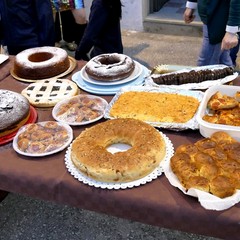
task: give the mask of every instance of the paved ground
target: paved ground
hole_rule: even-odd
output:
[[[154,240],[158,239],[163,240],[187,239],[196,240],[213,240],[213,238],[196,235],[160,228],[126,220],[108,216],[66,206],[62,206],[47,202],[34,199],[16,194],[10,193],[0,205],[0,240],[96,240]],[[158,34],[154,34],[124,31],[123,34],[124,52],[144,65],[150,67],[161,64],[195,65],[200,45],[202,39],[193,37],[184,37],[166,36]]]

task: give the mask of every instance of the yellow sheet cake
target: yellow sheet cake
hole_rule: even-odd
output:
[[[156,122],[179,123],[184,123],[192,119],[198,108],[199,104],[198,99],[193,97],[179,94],[171,93],[147,92],[128,91],[122,94],[119,97],[115,102],[110,110],[110,116],[116,118],[133,118],[138,119],[144,121]]]

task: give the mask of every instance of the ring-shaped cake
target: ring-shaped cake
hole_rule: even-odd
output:
[[[133,60],[128,56],[123,54],[113,53],[111,54],[102,54],[97,56],[93,58],[86,64],[85,69],[85,70],[89,77],[95,80],[104,81],[115,81],[123,79],[129,77],[134,70],[135,66],[135,64]]]
[[[100,182],[118,182],[120,183],[129,182],[140,179],[146,176],[159,166],[160,162],[164,159],[166,152],[166,145],[164,140],[160,133],[152,126],[142,121],[128,118],[123,119],[119,118],[100,123],[83,131],[74,141],[72,145],[71,156],[71,160],[78,170],[85,175]],[[121,151],[113,154],[106,149],[114,143],[122,143],[130,145],[132,147],[126,151]]]
[[[68,69],[70,65],[70,63],[67,52],[63,49],[55,47],[37,47],[35,48],[27,49],[17,54],[14,62],[13,71],[18,77],[25,79],[31,79],[35,80],[40,79],[50,78],[62,73]]]

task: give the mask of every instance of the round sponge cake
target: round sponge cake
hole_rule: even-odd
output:
[[[50,78],[58,75],[66,71],[70,67],[70,63],[67,52],[63,49],[55,47],[37,47],[35,48],[27,49],[17,54],[14,63],[13,72],[19,77],[25,79],[30,79],[34,80]]]
[[[0,137],[1,137],[5,136],[17,130],[23,125],[26,123],[29,117],[30,110],[30,106],[29,102],[25,97],[18,93],[7,90],[4,90],[0,89]]]

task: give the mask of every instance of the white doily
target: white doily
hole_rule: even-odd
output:
[[[68,148],[65,155],[65,164],[67,168],[71,175],[79,181],[83,182],[85,184],[99,188],[106,189],[116,189],[114,190],[131,188],[146,184],[146,183],[150,182],[155,179],[159,176],[164,172],[164,166],[170,159],[173,155],[174,154],[174,150],[173,145],[169,138],[164,134],[160,132],[160,133],[163,138],[165,142],[166,148],[166,154],[163,160],[160,164],[155,170],[145,177],[135,181],[124,183],[109,183],[96,181],[93,179],[88,177],[80,172],[74,165],[71,160],[71,144]]]

